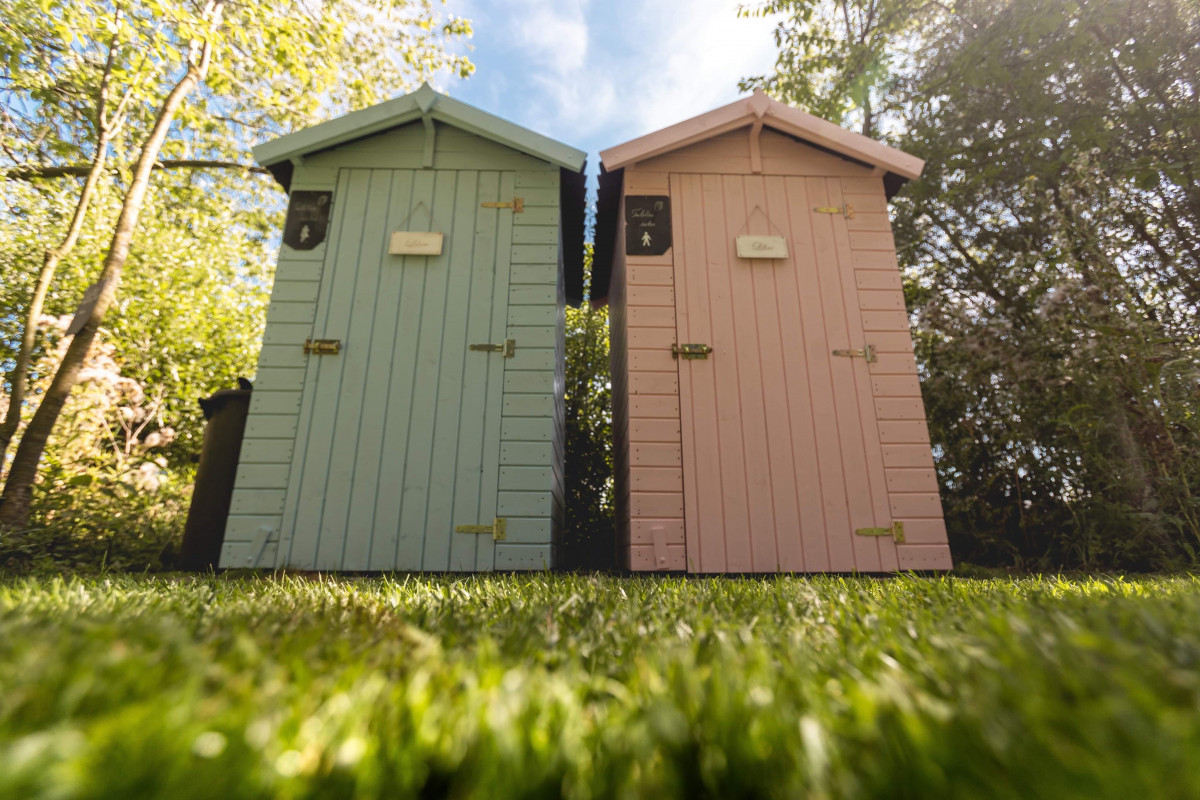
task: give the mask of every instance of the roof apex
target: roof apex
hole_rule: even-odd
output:
[[[634,164],[758,122],[786,134],[883,169],[907,179],[918,178],[925,164],[921,159],[771,98],[760,89],[756,89],[750,96],[741,98],[729,104],[660,130],[602,151],[600,155],[603,168],[610,171]]]
[[[416,91],[259,144],[252,149],[255,159],[266,167],[363,138],[425,118],[451,125],[574,172],[582,171],[586,156],[584,152],[532,131],[434,90],[428,83],[423,83]]]

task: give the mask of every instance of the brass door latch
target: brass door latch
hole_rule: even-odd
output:
[[[489,352],[502,352],[504,358],[511,358],[515,356],[516,344],[515,339],[507,339],[504,344],[493,344],[489,343],[469,344],[468,349],[472,351]]]
[[[817,213],[834,214],[838,214],[847,219],[851,219],[855,218],[855,211],[852,204],[847,203],[843,206],[835,206],[814,207],[813,211]]]
[[[506,539],[506,524],[507,520],[504,518],[496,517],[492,524],[469,524],[456,526],[455,533],[476,534],[490,534],[494,541],[502,541]]]
[[[671,347],[672,356],[676,359],[682,358],[687,359],[707,359],[708,355],[713,352],[713,348],[707,344],[697,343],[691,343],[681,344],[673,343]]]
[[[848,349],[836,349],[832,350],[832,354],[836,356],[851,357],[863,357],[867,363],[873,363],[877,361],[877,357],[873,346],[869,344],[858,350]]]
[[[307,339],[303,345],[303,352],[307,355],[334,355],[339,354],[341,346],[340,340],[334,339],[311,339]]]
[[[481,207],[498,209],[511,208],[515,214],[524,212],[524,203],[523,198],[515,197],[512,201],[504,202],[487,202],[481,203]]]
[[[856,529],[855,534],[861,536],[892,536],[897,543],[905,543],[904,523],[900,521],[894,521],[890,527],[869,527]]]

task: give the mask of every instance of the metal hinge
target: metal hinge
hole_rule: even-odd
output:
[[[713,348],[707,344],[697,343],[679,344],[673,343],[671,347],[672,356],[676,359],[682,358],[689,359],[707,359],[709,353],[713,352]]]
[[[334,339],[311,339],[307,339],[303,345],[303,352],[307,355],[335,355],[340,352],[341,344],[340,340]]]
[[[869,527],[856,529],[855,534],[861,536],[892,536],[896,542],[901,543],[905,542],[904,523],[900,521],[894,521],[890,527]]]
[[[480,205],[484,208],[493,208],[497,209],[510,208],[516,213],[522,213],[524,209],[524,203],[523,198],[515,197],[512,201],[504,202],[485,202]]]
[[[504,344],[493,344],[489,343],[471,344],[467,348],[472,351],[491,352],[503,352],[503,358],[511,358],[515,356],[516,344],[515,339],[507,339]]]
[[[861,350],[841,349],[836,349],[832,350],[832,354],[836,356],[851,357],[861,357],[865,359],[867,363],[873,363],[877,361],[876,353],[872,345],[867,344]]]
[[[847,219],[851,219],[855,218],[855,211],[852,204],[847,203],[843,206],[832,207],[832,206],[814,207],[813,211],[817,213],[834,214],[839,214],[843,216]]]
[[[495,541],[502,541],[506,539],[506,518],[496,517],[491,525],[484,524],[466,525],[460,525],[455,528],[455,533],[478,534],[490,534]]]

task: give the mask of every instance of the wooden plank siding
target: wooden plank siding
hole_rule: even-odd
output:
[[[328,250],[336,247],[340,216],[346,204],[336,196],[327,241],[308,251],[298,251],[281,244],[252,398],[239,460],[239,466],[219,564],[226,568],[273,566],[278,562],[277,544],[287,503],[291,466],[297,445],[295,433],[301,426],[303,388],[309,361],[300,350],[304,341],[311,336],[321,284],[322,267]],[[292,190],[337,190],[337,168],[300,165],[293,174]],[[281,303],[305,305],[309,323],[286,323],[270,316],[278,293]],[[282,492],[285,503],[262,514],[250,510],[264,499]]]
[[[893,327],[873,329],[866,339],[878,351],[878,362],[869,365],[869,394],[874,408],[863,408],[864,419],[874,416],[877,420],[880,458],[888,459],[889,447],[905,447],[911,455],[904,461],[885,463],[884,474],[888,506],[881,518],[904,523],[905,543],[895,545],[896,562],[891,569],[952,569],[952,564],[924,408],[906,313],[903,321],[893,316]],[[906,309],[881,179],[842,179],[840,183],[842,199],[856,208],[855,218],[844,221],[851,238],[847,275],[852,275],[857,292],[858,306],[864,312],[881,308]]]
[[[561,537],[564,498],[563,489],[564,416],[563,393],[565,343],[563,339],[565,303],[558,216],[546,212],[558,209],[560,173],[556,170],[516,171],[514,194],[525,199],[525,212],[512,215],[513,227],[511,255],[512,272],[508,298],[507,337],[516,340],[516,356],[504,360],[503,407],[500,468],[507,471],[507,486],[500,485],[498,515],[508,519],[507,541],[495,543],[494,566],[496,570],[544,570],[555,564],[555,549]],[[538,470],[550,470],[550,479],[533,486],[527,479]]]
[[[324,245],[301,253],[282,245],[220,566],[360,570],[457,570],[540,569],[551,564],[562,516],[562,270],[559,258],[559,168],[439,122],[433,169],[422,169],[424,131],[419,122],[309,156],[295,168],[291,188],[335,190],[330,230]],[[387,256],[391,230],[439,230],[446,234],[442,257]],[[455,525],[485,523],[509,515],[507,541],[453,532]],[[339,356],[306,357],[299,350],[308,337],[342,339]],[[471,343],[501,342],[517,339],[516,356],[467,350]],[[479,207],[482,202],[507,201],[524,195],[526,213]]]
[[[890,572],[909,569],[950,569],[951,563],[881,172],[764,128],[755,155],[745,127],[624,167],[623,195],[671,195],[673,248],[661,257],[624,256],[624,208],[619,209],[610,292],[614,454],[618,539],[630,569],[701,572]],[[739,234],[785,237],[789,250],[787,259],[739,260],[734,247]],[[715,350],[707,359],[671,359],[671,342],[710,344]],[[856,529],[888,527],[902,521],[906,540],[854,535]],[[877,360],[835,356],[833,350],[859,350],[870,344]],[[824,211],[849,204],[853,216]]]
[[[622,444],[620,458],[619,524],[621,541],[627,543],[627,568],[637,571],[682,571],[688,569],[683,530],[684,494],[678,397],[678,366],[670,351],[675,338],[675,299],[673,250],[661,256],[622,256],[619,320],[614,318],[611,330],[621,329],[619,346],[614,349],[614,379],[620,370],[620,382],[614,381],[614,405],[621,403],[620,429],[613,433]],[[670,190],[668,173],[638,170],[625,173],[625,194],[642,195],[668,195]],[[615,252],[624,254],[623,237]]]

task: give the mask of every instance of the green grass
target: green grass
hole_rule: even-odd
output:
[[[1200,797],[1200,582],[1194,579],[871,580],[834,578],[751,580],[620,579],[536,575],[452,578],[366,579],[110,578],[0,581],[0,797],[220,798],[251,797],[875,797],[1150,798]]]

